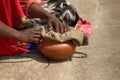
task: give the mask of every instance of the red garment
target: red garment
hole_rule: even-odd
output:
[[[0,0],[0,20],[4,23],[10,27],[12,27],[14,22],[14,24],[18,23],[17,24],[21,22],[21,16],[23,16],[24,15],[21,7],[19,3],[19,0]],[[15,40],[2,37],[0,37],[0,55],[10,55],[23,53],[26,49],[24,48],[19,47],[19,43]]]

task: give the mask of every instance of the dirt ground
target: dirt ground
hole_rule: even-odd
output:
[[[0,80],[120,80],[120,32],[120,4],[120,0],[70,0],[74,6],[75,6],[81,17],[91,22],[93,27],[92,36],[91,36],[89,41],[89,45],[87,46],[78,47],[75,51],[79,51],[82,53],[87,54],[87,57],[83,58],[72,58],[72,61],[69,61],[69,59],[67,59],[63,61],[51,61],[51,63],[46,69],[46,65],[47,67],[49,61],[34,52],[33,52],[29,54],[24,54],[24,56],[13,56],[6,58],[0,58]],[[79,55],[74,54],[78,57]]]

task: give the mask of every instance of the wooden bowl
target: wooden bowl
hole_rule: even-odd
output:
[[[43,55],[48,58],[54,60],[60,60],[65,59],[71,56],[74,52],[76,48],[76,46],[70,41],[69,41],[62,43],[61,42],[49,39],[44,39],[43,42],[39,43],[38,45],[38,49],[41,53],[42,52]]]

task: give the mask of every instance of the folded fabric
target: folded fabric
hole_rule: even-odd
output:
[[[69,31],[62,34],[60,33],[58,33],[53,30],[47,32],[46,28],[44,26],[40,26],[42,29],[41,33],[43,38],[48,38],[62,42],[66,42],[67,41],[72,40],[75,45],[78,46],[82,45],[83,43],[84,33],[82,31],[76,30],[75,29],[71,27]]]

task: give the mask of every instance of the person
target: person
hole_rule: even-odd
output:
[[[56,32],[58,32],[62,33],[68,31],[69,27],[70,26],[66,26],[68,25],[62,23],[55,15],[48,12],[48,11],[41,7],[40,3],[45,2],[43,1],[48,1],[46,0],[20,0],[20,3],[25,14],[28,18],[39,18],[43,20],[43,19],[47,20],[47,24],[49,27],[50,30],[53,26],[56,30]]]
[[[23,22],[24,22],[25,18],[23,11],[20,5],[19,0],[0,0],[1,5],[0,6],[0,56],[6,56],[18,54],[25,53],[23,52],[27,51],[27,49],[21,46],[20,43],[20,42],[31,43],[38,42],[40,40],[41,36],[40,30],[42,30],[39,27],[26,29],[24,30],[19,31],[14,29],[13,27]],[[58,26],[54,26],[54,27],[56,31],[59,32],[63,33],[63,32],[67,31],[66,27],[58,20],[53,16],[49,17],[44,15],[45,14],[41,13],[42,12],[36,9],[38,8],[34,8],[36,12],[34,13],[30,13],[35,17],[40,17],[47,18],[49,26],[48,28],[51,29],[49,28],[53,27],[52,25],[56,25]],[[36,7],[38,5],[34,6]],[[52,23],[49,23],[50,22]]]
[[[47,23],[50,26],[48,27],[54,26],[52,27],[57,26],[59,26],[54,28],[59,28],[66,27],[65,29],[64,28],[62,29],[61,30],[65,30],[64,31],[59,31],[57,30],[60,30],[60,29],[58,29],[56,30],[59,32],[63,33],[64,32],[68,31],[69,30],[69,26],[70,26],[74,27],[77,22],[79,19],[79,18],[78,14],[76,10],[72,4],[66,0],[58,0],[60,1],[54,0],[20,0],[20,3],[24,12],[28,19],[29,17],[31,20],[36,18],[40,18],[41,22],[40,20],[40,25],[42,22],[42,24],[44,23],[44,19],[46,19]],[[25,29],[30,27],[24,25],[31,25],[32,21],[29,20],[28,22],[26,19],[26,23],[22,24],[22,27],[21,25],[16,27],[17,30],[20,30]],[[26,48],[30,50],[36,50],[37,47],[36,44],[26,44]],[[51,29],[50,27],[49,29]],[[45,23],[46,25],[46,22]]]

